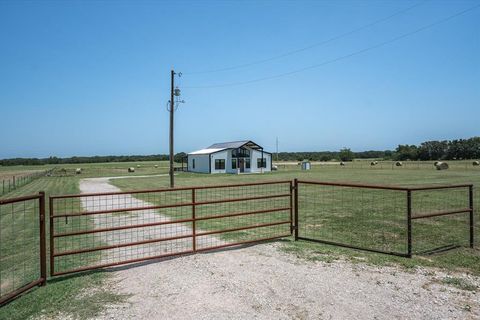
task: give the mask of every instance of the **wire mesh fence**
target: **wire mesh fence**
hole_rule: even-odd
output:
[[[473,194],[471,185],[439,186],[420,188],[411,188],[303,181],[296,181],[296,238],[403,256],[410,256],[414,253],[430,253],[462,246],[473,247],[475,230],[479,226],[474,224]]]
[[[291,181],[277,182],[155,190],[50,197],[50,260],[52,276],[87,270],[212,249],[287,236],[291,234],[292,216],[292,198]]]
[[[408,255],[407,204],[404,190],[392,188],[328,183],[317,182],[297,181],[298,205],[297,231],[299,239],[311,240],[355,248],[401,255]]]
[[[469,185],[457,186],[434,187],[415,189],[412,190],[412,236],[414,240],[414,248],[413,252],[418,254],[433,253],[458,247],[473,247],[474,243],[474,231],[475,227],[473,205],[473,186]]]
[[[6,178],[2,178],[0,184],[0,196],[4,195],[21,187],[28,184],[33,181],[37,179],[50,173],[52,170],[47,170],[43,171],[39,171],[31,173],[17,174],[11,175]]]
[[[45,248],[44,203],[44,194],[40,194],[31,196],[11,199],[6,199],[0,200],[0,304],[4,303],[34,286],[45,283],[46,279]]]

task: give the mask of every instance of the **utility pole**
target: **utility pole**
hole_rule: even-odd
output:
[[[174,103],[175,105],[174,98],[174,78],[175,74],[174,70],[171,70],[171,84],[170,107],[170,122],[169,143],[169,147],[170,157],[169,155],[170,165],[169,171],[170,179],[170,187],[174,189],[174,110],[175,108]]]
[[[170,122],[169,145],[169,150],[170,156],[169,154],[170,166],[169,170],[170,182],[170,187],[174,189],[174,113],[177,106],[181,103],[185,103],[185,100],[179,100],[180,94],[180,89],[175,87],[174,81],[176,73],[180,78],[182,74],[181,72],[177,74],[174,70],[171,70],[171,92],[168,111],[170,112]],[[175,97],[177,97],[177,101],[174,101]]]

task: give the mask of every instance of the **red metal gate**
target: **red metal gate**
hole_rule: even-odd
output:
[[[58,275],[143,261],[153,259],[275,239],[292,235],[292,205],[293,193],[292,180],[256,183],[194,187],[127,192],[50,196],[50,259],[51,275]]]
[[[45,209],[45,196],[43,192],[36,195],[7,199],[0,199],[0,305],[9,301],[24,292],[38,285],[45,285],[46,279],[45,223],[44,221]]]
[[[382,185],[311,181],[300,181],[295,178],[295,239],[311,241],[357,249],[408,257],[415,253],[432,253],[462,246],[474,248],[474,229],[473,184],[449,185],[437,185],[421,187],[405,187]]]

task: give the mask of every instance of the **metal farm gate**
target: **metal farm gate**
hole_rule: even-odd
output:
[[[45,231],[45,222],[44,218],[45,210],[45,196],[43,192],[35,195],[8,199],[0,199],[0,305],[9,301],[26,291],[38,285],[45,285],[47,276],[46,268]]]
[[[293,194],[292,181],[271,182],[182,188],[125,192],[56,196],[50,197],[50,270],[52,276],[184,254],[192,253],[290,236],[293,228],[293,209],[292,204]]]

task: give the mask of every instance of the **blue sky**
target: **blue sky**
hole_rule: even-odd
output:
[[[192,151],[220,141],[251,139],[273,151],[278,136],[280,151],[305,151],[336,150],[347,146],[354,150],[393,149],[399,144],[416,144],[426,140],[463,138],[480,135],[480,8],[402,39],[352,57],[284,77],[243,85],[212,88],[187,88],[247,81],[288,72],[338,58],[411,32],[480,3],[475,1],[178,1],[174,2],[118,1],[0,2],[0,121],[1,125],[0,158],[88,155],[168,153],[168,115],[165,104],[169,98],[169,73],[172,67],[183,74],[178,83],[185,101],[176,112],[176,151]],[[195,73],[255,62],[308,46],[357,29],[417,4],[421,4],[387,20],[323,45],[265,63],[223,72]]]

